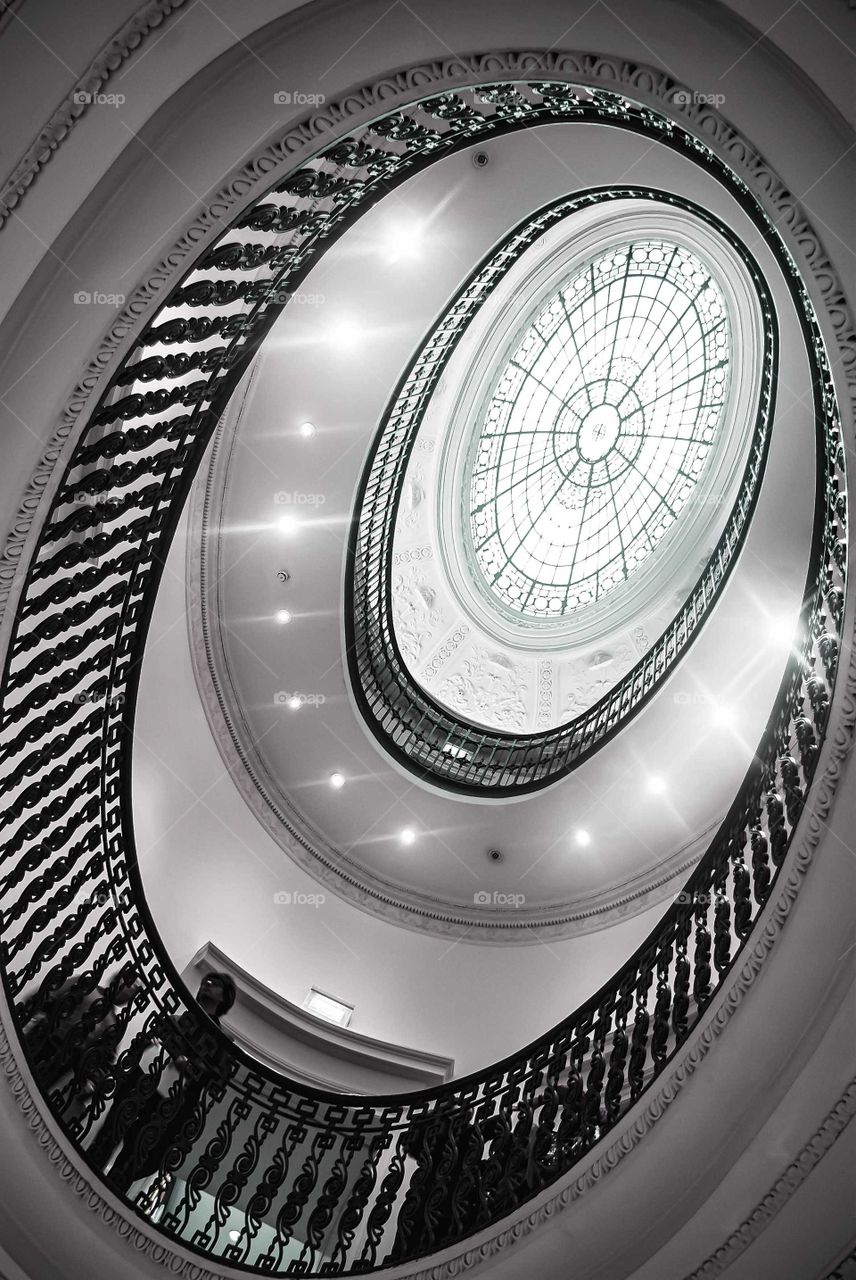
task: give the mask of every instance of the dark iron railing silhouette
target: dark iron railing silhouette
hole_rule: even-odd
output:
[[[349,547],[345,624],[352,686],[368,726],[404,767],[454,790],[481,796],[531,792],[559,780],[621,730],[666,679],[697,636],[737,560],[751,522],[767,457],[777,372],[777,336],[774,306],[756,261],[723,223],[687,200],[650,189],[624,186],[592,190],[550,203],[509,234],[470,277],[427,336],[391,401],[362,480]],[[431,697],[412,675],[397,640],[393,612],[393,542],[407,470],[426,409],[469,322],[521,255],[564,217],[597,204],[607,219],[623,200],[640,198],[677,208],[713,226],[741,257],[757,291],[763,334],[763,351],[758,370],[758,404],[744,471],[729,517],[700,577],[667,628],[629,672],[586,712],[551,730],[527,734],[486,729],[467,722]]]
[[[3,982],[35,1084],[80,1155],[168,1237],[201,1254],[267,1274],[359,1274],[395,1260],[424,1256],[499,1222],[565,1173],[618,1122],[691,1035],[763,912],[802,812],[826,728],[841,641],[846,563],[844,457],[833,386],[814,312],[795,265],[753,197],[709,149],[678,126],[615,93],[541,81],[483,86],[414,104],[331,144],[242,214],[176,287],[125,358],[81,434],[47,512],[22,584],[3,672],[0,756],[4,802],[0,894]],[[553,120],[604,121],[669,143],[724,183],[753,220],[780,263],[804,331],[812,375],[816,432],[816,510],[800,630],[757,753],[717,835],[680,895],[642,946],[598,992],[554,1028],[503,1061],[438,1089],[387,1098],[343,1097],[295,1085],[231,1046],[191,998],[163,949],[144,897],[137,868],[131,804],[131,732],[145,637],[163,563],[195,470],[219,415],[273,320],[328,244],[392,186],[432,161],[490,135]],[[121,1183],[105,1152],[105,1124],[112,1124],[129,1170],[145,1176]],[[121,1002],[128,976],[135,980],[131,1002]]]

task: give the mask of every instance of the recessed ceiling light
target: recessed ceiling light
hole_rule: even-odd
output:
[[[401,830],[399,838],[401,843],[405,845],[410,845],[414,843],[416,839],[416,833],[413,828],[408,827]]]
[[[305,421],[301,425],[299,429],[301,435],[305,438],[312,438],[316,433],[316,429],[315,424],[309,421]]]
[[[575,844],[576,843],[578,847],[587,847],[591,844],[592,838],[588,831],[581,829],[577,829],[574,833]]]
[[[287,513],[279,518],[278,523],[278,527],[281,532],[287,535],[291,535],[297,530],[298,524],[298,520],[297,516],[291,513]]]
[[[795,646],[797,640],[795,619],[783,617],[771,617],[767,619],[767,636],[768,644],[775,647],[788,648]]]
[[[335,789],[341,789],[345,783],[345,778],[343,774],[339,772],[335,772],[330,775],[329,781],[331,786]]]
[[[397,261],[407,258],[412,259],[420,256],[423,245],[424,228],[420,222],[409,219],[400,219],[388,227],[384,239],[384,248],[390,261]]]
[[[240,1231],[232,1229],[228,1232],[229,1238],[232,1242],[236,1242],[240,1237]]]
[[[714,704],[711,711],[711,718],[715,724],[721,727],[727,727],[734,723],[734,713],[731,708],[726,705],[720,704]]]
[[[647,788],[650,793],[659,795],[664,793],[666,789],[666,784],[663,778],[656,776],[649,776],[647,780]]]
[[[303,1002],[303,1007],[316,1016],[344,1027],[349,1025],[354,1011],[354,1007],[312,987]]]
[[[292,617],[291,613],[285,609],[281,609],[276,612],[275,617],[277,622],[284,625],[289,623],[291,621]]]
[[[345,317],[343,317],[333,323],[329,330],[329,336],[333,344],[342,351],[350,350],[358,345],[361,334],[359,326]]]
[[[287,704],[292,710],[296,710],[300,708],[302,704],[302,699],[297,693],[289,698]]]

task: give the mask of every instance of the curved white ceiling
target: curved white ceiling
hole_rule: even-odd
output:
[[[813,454],[811,411],[803,399],[808,371],[784,287],[758,234],[711,179],[662,147],[603,126],[556,125],[492,141],[487,167],[475,168],[468,152],[450,158],[418,175],[358,222],[329,253],[278,322],[232,412],[241,420],[224,435],[217,470],[226,489],[205,536],[211,617],[219,618],[221,692],[233,714],[234,740],[225,733],[215,700],[208,708],[227,759],[235,766],[238,743],[255,776],[243,772],[238,783],[261,818],[296,858],[338,892],[399,921],[430,929],[462,923],[478,938],[531,940],[532,924],[563,932],[597,927],[675,890],[663,882],[690,862],[729,804],[768,714],[800,602],[811,526],[811,487],[803,482]],[[726,219],[756,254],[769,279],[780,310],[782,369],[770,459],[756,518],[735,573],[706,627],[670,680],[635,721],[574,774],[541,794],[504,804],[453,797],[404,773],[388,759],[354,710],[342,663],[342,609],[345,542],[359,476],[389,395],[422,335],[456,287],[502,233],[538,204],[578,188],[625,180],[677,191]],[[390,250],[404,218],[426,226],[420,252],[405,260]],[[674,590],[683,594],[699,568],[691,564]],[[299,429],[308,420],[317,428],[308,438]],[[502,863],[488,861],[490,849],[501,850]],[[345,779],[339,790],[329,784],[334,772]]]

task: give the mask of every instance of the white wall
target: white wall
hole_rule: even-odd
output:
[[[187,522],[183,523],[173,547],[159,594],[143,669],[135,737],[135,826],[141,868],[149,903],[165,944],[179,971],[202,944],[209,939],[260,980],[299,1005],[312,984],[356,1006],[352,1027],[370,1036],[454,1057],[460,1075],[513,1052],[567,1014],[596,989],[639,944],[663,911],[659,906],[610,929],[567,941],[508,947],[474,945],[454,934],[445,940],[387,924],[326,891],[288,858],[254,819],[224,768],[196,692],[187,640],[183,571]],[[327,894],[321,906],[276,904],[276,893]]]

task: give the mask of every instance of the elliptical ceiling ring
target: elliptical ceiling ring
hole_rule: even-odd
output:
[[[371,730],[400,764],[444,786],[484,797],[532,792],[561,778],[629,722],[686,651],[721,593],[748,530],[766,460],[774,401],[777,343],[774,309],[758,263],[729,228],[690,201],[662,191],[624,187],[595,189],[550,203],[516,227],[472,274],[428,333],[388,406],[363,477],[352,532],[346,606],[347,649],[355,698]],[[495,659],[501,667],[510,647],[565,661],[631,623],[642,606],[672,590],[676,563],[697,563],[702,546],[713,547],[693,588],[653,645],[601,699],[581,714],[533,732],[521,728],[526,706],[512,725],[457,704],[458,686],[413,668],[405,651],[393,567],[402,527],[412,523],[425,486],[412,472],[418,440],[444,423],[432,454],[436,538],[449,589],[462,610],[451,629],[480,628],[487,642],[507,646]],[[476,329],[477,358],[461,360],[462,338]],[[508,327],[509,293],[522,320]]]

